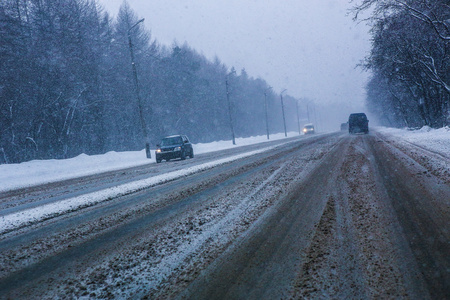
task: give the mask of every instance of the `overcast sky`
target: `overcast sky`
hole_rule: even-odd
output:
[[[361,107],[364,100],[364,87],[368,75],[355,66],[367,55],[370,47],[368,29],[362,24],[355,24],[346,12],[351,6],[347,0],[176,0],[128,0],[129,5],[137,14],[139,18],[145,18],[145,26],[159,43],[170,46],[175,40],[180,44],[186,43],[211,60],[216,56],[230,68],[234,66],[239,72],[244,67],[250,76],[264,78],[278,93],[287,88],[287,94],[297,98],[308,98],[318,103],[341,103],[350,110]],[[114,18],[123,0],[98,0]]]

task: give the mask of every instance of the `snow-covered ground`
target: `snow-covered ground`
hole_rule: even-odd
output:
[[[132,193],[148,187],[154,186],[171,180],[185,176],[242,158],[271,150],[278,146],[270,146],[256,150],[231,156],[221,159],[178,170],[136,181],[115,186],[110,188],[55,202],[0,217],[0,232],[21,226],[26,223],[44,219],[49,216],[63,213],[75,210],[82,207],[90,206],[108,199]]]
[[[0,192],[18,188],[36,185],[95,174],[103,172],[109,171],[151,163],[155,163],[154,150],[152,150],[152,158],[148,160],[145,156],[145,150],[140,151],[116,152],[111,152],[101,155],[94,155],[90,156],[85,154],[69,159],[51,160],[35,160],[18,164],[14,164],[0,165]],[[450,154],[450,128],[446,127],[439,129],[432,129],[428,127],[424,127],[420,130],[410,131],[403,129],[398,129],[382,127],[377,127],[376,130],[382,133],[397,137],[408,142],[416,144],[426,148],[430,150],[444,154]],[[236,141],[237,146],[233,146],[231,141],[221,141],[204,144],[199,143],[194,145],[194,153],[198,154],[216,151],[263,142],[267,141],[265,135],[248,138],[237,138]],[[271,141],[285,138],[283,133],[271,135]],[[297,132],[289,132],[288,137],[296,136]]]
[[[180,213],[174,221],[162,224],[147,240],[136,239],[130,248],[107,261],[86,269],[86,274],[77,277],[77,281],[66,281],[59,287],[64,288],[80,287],[79,294],[95,291],[94,295],[104,295],[105,291],[118,292],[124,298],[133,296],[143,286],[155,287],[168,282],[172,275],[181,276],[172,282],[187,282],[214,257],[211,253],[220,253],[228,243],[247,230],[259,226],[256,220],[262,220],[267,209],[268,214],[279,210],[277,205],[274,210],[269,210],[272,201],[288,189],[290,183],[309,177],[304,175],[321,165],[318,154],[328,153],[330,146],[347,133],[343,132],[332,136],[333,140],[326,143],[318,143],[318,148],[311,148],[310,153],[302,152],[302,156],[287,160],[278,166],[256,174],[238,188],[225,189],[214,195],[214,205],[199,206],[194,210],[192,206]],[[146,159],[144,151],[133,152],[111,153],[93,156],[81,155],[73,159],[61,160],[34,161],[12,165],[0,165],[0,193],[8,183],[10,188],[31,185],[145,164],[156,161]],[[258,150],[239,154],[175,171],[156,175],[149,178],[78,196],[15,212],[0,212],[0,233],[14,233],[13,229],[68,212],[75,212],[80,207],[88,206],[118,195],[129,193],[144,187],[192,173],[273,148],[269,145]],[[77,225],[76,229],[49,234],[39,247],[35,244],[0,254],[0,263],[8,262],[10,270],[21,267],[20,263],[29,263],[53,254],[40,249],[64,249],[92,237],[96,233],[129,216],[134,216],[145,206],[131,206],[98,221]],[[404,145],[406,149],[416,149],[410,143],[448,156],[450,149],[450,128],[435,130],[425,128],[415,131],[377,127],[372,131],[387,137],[387,144]],[[349,159],[346,166],[336,166],[335,170],[347,171],[341,178],[348,178],[344,186],[336,180],[337,184],[329,187],[333,192],[341,185],[345,187],[351,183],[358,187],[359,195],[351,194],[357,204],[370,198],[361,196],[374,192],[373,187],[377,185],[363,176],[356,176],[351,170],[362,170],[373,177],[376,172],[369,172],[368,161],[359,158],[367,157],[368,153],[354,150],[353,155],[346,155]],[[374,200],[366,203],[371,210],[361,206],[364,210],[347,210],[357,215],[360,222],[357,228],[362,228],[361,241],[365,246],[360,249],[372,247],[383,255],[376,262],[401,256],[385,251],[383,242],[391,239],[368,239],[365,233],[366,226],[384,233],[391,220],[382,223],[359,217],[363,213],[374,212]],[[248,139],[237,139],[238,146],[233,146],[230,141],[194,145],[195,154],[210,152],[267,141],[265,135]],[[370,270],[372,278],[380,278],[383,269],[371,259],[366,262],[368,267],[360,268]],[[326,242],[326,236],[318,242],[326,253],[333,252]],[[376,213],[377,221],[384,220],[385,210]],[[346,139],[356,145],[363,145],[360,138]],[[330,260],[323,262],[325,273],[329,271]],[[103,286],[92,279],[107,278]],[[384,288],[388,284],[401,282],[385,279]],[[418,150],[418,156],[427,155],[428,151]],[[322,218],[333,226],[335,219]],[[281,135],[271,136],[271,140],[285,138]],[[304,186],[315,186],[313,180]],[[436,155],[438,161],[449,162]],[[120,291],[118,283],[125,283]],[[335,255],[340,260],[342,251]],[[288,137],[299,136],[295,132]],[[347,193],[344,187],[340,193]],[[282,145],[291,141],[281,141]],[[125,278],[135,278],[129,282]],[[49,294],[55,292],[47,288]],[[342,265],[348,262],[345,258]],[[187,257],[190,265],[186,265]],[[11,173],[6,173],[8,167]],[[59,291],[64,294],[67,290]]]
[[[112,151],[101,155],[90,155],[82,154],[76,157],[68,159],[35,160],[18,164],[12,164],[0,165],[0,192],[25,187],[74,178],[110,171],[152,163],[156,163],[155,159],[154,150],[152,150],[152,159],[146,159],[145,150],[141,151],[116,152]],[[195,155],[199,154],[217,151],[242,146],[259,143],[267,141],[266,135],[247,138],[236,138],[236,145],[232,145],[231,141],[222,141],[207,143],[205,144],[201,143],[193,145]],[[270,135],[270,141],[277,140],[285,138],[284,133]],[[299,134],[291,131],[287,137],[292,137]]]
[[[103,155],[96,155],[90,156],[83,154],[71,159],[55,160],[36,160],[18,164],[0,165],[0,180],[2,184],[0,191],[58,181],[64,179],[73,178],[113,170],[156,162],[154,156],[150,159],[145,158],[145,150],[132,152],[110,152]],[[31,222],[42,220],[52,215],[57,215],[78,209],[82,207],[90,206],[108,199],[132,193],[136,191],[204,170],[235,160],[271,150],[277,146],[269,146],[260,149],[235,155],[175,171],[120,185],[106,189],[78,196],[36,207],[0,216],[0,232],[4,232]],[[230,141],[221,141],[205,144],[194,144],[194,153],[198,154],[226,149],[234,147]],[[240,146],[248,145],[267,141],[266,135],[242,139],[237,139],[236,144]],[[273,135],[271,140],[281,139],[285,138],[284,134]],[[290,137],[297,135],[290,133]]]
[[[450,127],[446,127],[438,129],[433,129],[429,127],[425,126],[418,130],[413,130],[401,129],[382,127],[376,127],[376,131],[383,133],[381,134],[389,135],[393,136],[410,143],[421,146],[429,150],[440,153],[446,156],[450,156]]]

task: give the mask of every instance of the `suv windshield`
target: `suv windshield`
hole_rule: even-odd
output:
[[[161,146],[167,146],[178,145],[183,143],[181,137],[173,137],[171,138],[166,138],[162,139],[161,144]]]

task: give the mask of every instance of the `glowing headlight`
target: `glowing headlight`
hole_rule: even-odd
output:
[[[304,131],[302,132],[305,132],[306,134],[307,130],[306,128],[302,130]]]
[[[181,151],[181,147],[176,147],[175,146],[174,151]]]
[[[156,153],[160,153],[161,151],[161,149],[156,149]]]

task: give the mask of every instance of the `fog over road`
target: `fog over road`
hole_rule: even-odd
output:
[[[366,135],[351,135],[339,132],[335,133],[299,137],[200,155],[188,160],[149,165],[0,194],[0,218],[9,214],[120,185],[271,146],[270,150],[236,160],[127,194],[49,217],[2,232],[0,236],[0,298],[63,298],[68,297],[161,299],[172,298],[193,299],[380,298],[443,299],[449,296],[450,210],[450,158],[414,145],[401,144],[377,132]]]

